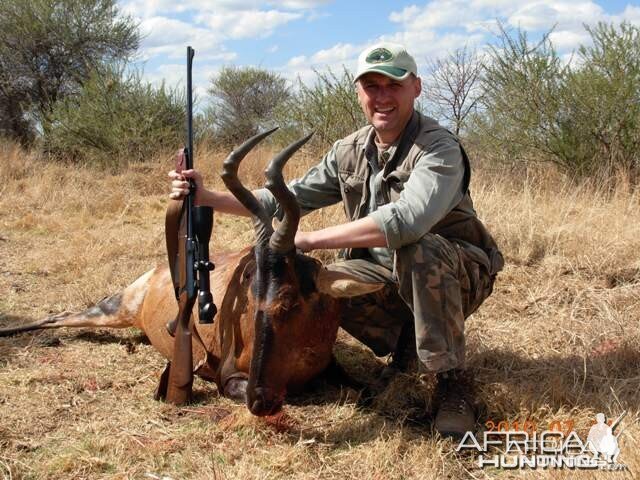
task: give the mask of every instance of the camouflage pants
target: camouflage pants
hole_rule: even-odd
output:
[[[404,322],[414,322],[417,354],[421,362],[428,371],[436,372],[463,367],[465,351],[464,324],[465,318],[475,311],[490,294],[493,286],[493,279],[489,272],[489,259],[481,249],[462,241],[450,241],[436,234],[427,234],[417,242],[403,247],[395,251],[395,267],[393,271],[366,259],[346,260],[327,266],[331,269],[348,272],[367,282],[383,282],[387,285],[380,291],[347,300],[342,316],[341,327],[372,349],[376,355],[382,356],[395,351],[399,336]]]

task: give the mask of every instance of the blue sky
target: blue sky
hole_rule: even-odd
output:
[[[120,9],[137,20],[145,37],[138,60],[149,80],[156,83],[163,80],[170,84],[184,83],[186,46],[191,45],[195,48],[194,81],[198,91],[203,92],[212,76],[224,65],[258,66],[275,70],[291,80],[299,76],[305,80],[314,79],[313,69],[354,67],[359,52],[367,45],[380,40],[390,40],[405,44],[417,61],[418,65],[466,45],[480,49],[494,38],[496,20],[508,27],[520,27],[534,37],[556,25],[551,39],[561,53],[568,55],[580,44],[589,41],[582,24],[594,24],[599,21],[618,22],[624,20],[640,25],[640,5],[625,1],[545,0],[530,1],[516,0],[435,0],[419,2],[400,0],[390,1],[272,0],[119,0]]]

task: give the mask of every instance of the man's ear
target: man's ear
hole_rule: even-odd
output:
[[[382,289],[386,285],[383,283],[366,283],[354,276],[343,272],[330,270],[323,267],[319,270],[316,280],[316,284],[319,291],[335,298],[348,298],[368,294]]]
[[[414,85],[414,90],[415,98],[418,98],[420,95],[422,91],[422,87],[421,78],[416,76],[415,78]]]

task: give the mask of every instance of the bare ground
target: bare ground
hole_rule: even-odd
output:
[[[57,330],[0,339],[0,475],[6,479],[183,478],[314,478],[404,479],[409,478],[632,478],[640,471],[640,256],[639,195],[621,188],[607,194],[591,186],[571,184],[550,173],[522,176],[486,170],[477,172],[470,187],[479,212],[497,238],[508,261],[491,298],[467,321],[468,365],[476,376],[479,400],[484,407],[480,427],[488,422],[532,420],[541,431],[554,421],[572,422],[583,439],[598,411],[612,418],[625,411],[619,461],[629,466],[625,473],[478,469],[475,456],[456,454],[453,442],[440,440],[432,431],[429,419],[431,378],[402,376],[369,404],[363,405],[355,392],[317,383],[305,394],[290,401],[281,415],[265,419],[253,418],[245,408],[218,396],[215,386],[196,380],[197,403],[183,409],[152,401],[152,395],[163,361],[137,330]],[[10,145],[0,145],[0,325],[19,323],[66,310],[79,310],[131,283],[140,274],[164,259],[163,224],[170,154],[116,175],[43,162]],[[349,372],[362,381],[373,381],[384,361],[344,334],[335,349]],[[238,248],[253,241],[249,222],[217,215],[212,249]],[[243,168],[249,185],[258,186],[269,152],[263,150],[250,157]],[[302,228],[317,228],[343,220],[340,209],[306,217]],[[203,152],[205,169],[218,172],[222,154]],[[302,154],[289,169],[289,177],[304,170],[314,159]],[[332,260],[333,252],[317,252],[324,261]],[[209,185],[221,185],[211,173]]]

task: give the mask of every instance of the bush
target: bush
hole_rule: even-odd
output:
[[[299,77],[296,83],[296,91],[290,100],[278,110],[277,116],[282,129],[279,137],[282,142],[288,143],[297,139],[301,136],[301,132],[316,131],[312,142],[318,147],[324,149],[330,148],[334,142],[366,125],[367,121],[358,102],[352,74],[345,68],[340,77],[330,70],[326,72],[315,71],[317,79],[312,86],[305,85]]]
[[[504,152],[509,159],[524,159],[533,151],[547,159],[555,160],[555,153],[552,145],[559,133],[556,121],[560,107],[559,102],[559,94],[566,68],[562,63],[549,39],[549,31],[536,45],[531,45],[525,32],[518,31],[513,36],[501,29],[500,44],[490,47],[489,59],[486,63],[482,80],[482,103],[484,114],[476,117],[477,129],[481,132],[484,142],[493,150]]]
[[[588,175],[597,175],[605,178],[622,174],[636,183],[640,172],[640,28],[624,22],[617,28],[600,22],[595,28],[586,27],[593,42],[591,46],[581,46],[578,52],[580,68],[568,73],[562,97],[564,102],[562,136],[557,146],[558,155],[566,166],[577,169],[578,173]]]
[[[547,34],[536,45],[531,45],[524,33],[519,31],[513,36],[501,29],[500,44],[491,48],[483,79],[483,101],[484,114],[476,118],[478,137],[487,150],[497,152],[512,160],[533,159],[553,162],[572,175],[605,178],[620,174],[636,183],[640,170],[639,150],[640,144],[640,29],[624,22],[618,27],[601,23],[594,28],[586,27],[591,37],[592,46],[581,46],[578,52],[578,61],[571,65],[564,64],[557,54]]]
[[[58,103],[51,114],[51,119],[45,130],[44,149],[58,157],[82,163],[88,163],[110,168],[116,168],[132,161],[143,161],[164,148],[173,149],[184,143],[185,99],[175,91],[163,86],[156,88],[142,81],[139,72],[124,74],[121,68],[112,68],[106,73],[94,72],[78,94]]]

